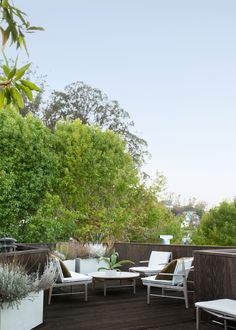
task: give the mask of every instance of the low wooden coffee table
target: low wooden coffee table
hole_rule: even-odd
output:
[[[127,272],[116,272],[116,274],[109,274],[106,272],[99,271],[101,272],[95,272],[87,274],[92,277],[94,286],[95,288],[95,282],[98,281],[103,281],[104,295],[105,297],[106,295],[107,288],[122,287],[133,287],[133,292],[135,295],[136,291],[136,280],[140,275],[139,273]],[[110,282],[116,281],[120,281],[120,285],[107,285],[108,280]],[[126,280],[131,281],[131,284],[121,284],[121,280]]]

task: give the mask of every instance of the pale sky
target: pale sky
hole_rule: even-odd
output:
[[[225,199],[231,200],[236,194],[236,154],[235,149],[236,129],[236,0],[69,0],[46,0],[36,1],[14,0],[15,5],[27,13],[32,24],[44,26],[45,31],[36,33],[27,37],[30,56],[29,60],[39,67],[39,72],[48,76],[47,80],[51,89],[62,90],[66,85],[76,81],[82,81],[105,92],[110,99],[118,100],[121,106],[129,113],[135,124],[137,134],[148,142],[148,149],[152,156],[144,170],[154,178],[157,170],[163,173],[167,179],[169,191],[180,195],[184,198],[193,197],[213,205]],[[25,59],[21,51],[20,59]]]

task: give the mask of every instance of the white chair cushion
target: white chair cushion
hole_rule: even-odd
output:
[[[156,275],[147,277],[141,279],[144,285],[151,284],[157,285],[159,284],[172,285],[172,280],[158,280],[154,279],[156,278]]]
[[[92,281],[92,277],[87,275],[82,274],[74,272],[69,272],[71,273],[71,277],[65,278],[64,277],[62,283],[69,282],[73,282],[88,281]]]
[[[195,303],[195,306],[198,307],[214,312],[224,315],[226,315],[231,316],[236,318],[236,300],[228,299],[218,299],[216,300],[200,302]]]
[[[129,268],[130,272],[131,271],[146,273],[156,273],[160,272],[163,268],[163,265],[158,266],[157,264],[157,267],[153,268],[151,268],[143,266],[133,267]]]

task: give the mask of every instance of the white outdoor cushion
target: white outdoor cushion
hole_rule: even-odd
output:
[[[132,267],[128,270],[132,271],[145,273],[149,274],[148,273],[154,274],[152,273],[157,273],[161,271],[163,269],[164,265],[159,266],[158,268],[158,266],[155,268],[144,267],[144,266]]]
[[[171,252],[157,251],[152,251],[148,262],[148,266],[142,266],[132,267],[128,269],[131,271],[138,272],[150,275],[156,274],[161,271],[171,258],[172,254]]]
[[[231,317],[236,317],[236,300],[228,299],[218,299],[216,300],[200,302],[195,303],[195,306],[198,307],[214,312],[224,315],[233,316]]]
[[[172,280],[158,280],[154,279],[156,278],[156,275],[147,277],[141,279],[144,285],[147,284],[153,284],[157,285],[159,284],[172,285]]]
[[[71,277],[65,278],[64,277],[62,281],[63,283],[68,282],[74,282],[87,281],[91,281],[93,277],[82,274],[74,272],[69,272],[71,273]]]

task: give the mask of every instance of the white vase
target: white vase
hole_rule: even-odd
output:
[[[7,308],[8,304],[3,304],[3,308],[0,309],[0,330],[30,330],[35,327],[43,323],[43,302],[44,292],[40,291],[39,293],[33,293],[28,296],[21,301],[18,307],[16,306],[12,307],[8,307]]]
[[[86,274],[90,273],[95,272],[101,267],[106,267],[107,265],[102,259],[102,261],[97,258],[86,258],[88,259],[77,258],[76,261],[76,272],[83,273],[81,274]]]

